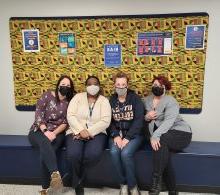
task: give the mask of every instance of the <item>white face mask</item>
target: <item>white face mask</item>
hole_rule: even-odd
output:
[[[87,93],[93,96],[97,94],[99,92],[100,88],[99,86],[95,85],[91,85],[86,87]]]

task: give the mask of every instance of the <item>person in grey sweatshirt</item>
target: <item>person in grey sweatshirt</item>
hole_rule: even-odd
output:
[[[166,95],[166,91],[169,91],[171,88],[171,83],[166,77],[162,76],[158,76],[153,79],[152,84],[152,95],[149,95],[146,99],[145,106],[146,112],[145,119],[148,123],[149,132],[151,136],[150,141],[153,151],[153,171],[151,188],[148,195],[158,195],[161,190],[161,181],[163,177],[169,191],[169,195],[175,195],[179,193],[176,191],[175,176],[172,168],[171,161],[171,151],[179,151],[188,146],[191,141],[192,135],[191,129],[189,125],[183,120],[179,113],[179,105],[176,99],[170,95]]]

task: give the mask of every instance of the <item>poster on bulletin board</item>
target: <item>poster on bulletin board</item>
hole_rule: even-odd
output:
[[[186,28],[186,34],[185,43],[185,47],[187,50],[200,49],[204,49],[205,33],[205,25],[187,25]]]
[[[171,55],[172,53],[172,43],[173,45],[172,36],[172,32],[146,32],[144,33],[138,33],[138,37],[137,44],[138,42],[137,50],[137,54],[138,56],[157,55]]]
[[[107,44],[105,45],[104,46],[104,58],[105,66],[108,67],[120,67],[121,63],[121,45],[117,44]]]
[[[23,44],[23,51],[26,52],[38,52],[40,51],[39,36],[39,30],[37,29],[25,29],[27,30],[22,30]]]
[[[59,38],[60,54],[63,55],[74,54],[75,52],[75,35],[72,33],[59,33]]]

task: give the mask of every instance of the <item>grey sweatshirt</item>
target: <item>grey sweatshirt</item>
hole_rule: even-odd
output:
[[[169,130],[177,130],[191,133],[191,129],[189,125],[183,120],[179,113],[179,105],[175,98],[171,96],[167,95],[164,95],[161,99],[155,110],[157,114],[157,118],[154,120],[149,121],[149,130],[152,137],[153,138],[161,139],[160,138],[160,136],[165,133]],[[146,97],[145,106],[146,112],[153,110],[153,95],[151,95]],[[154,127],[156,125],[157,128],[154,132]]]

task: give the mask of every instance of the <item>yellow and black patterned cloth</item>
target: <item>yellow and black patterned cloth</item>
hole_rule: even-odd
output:
[[[15,105],[18,110],[28,110],[28,107],[34,106],[42,93],[48,89],[53,89],[60,75],[64,74],[68,75],[73,79],[77,93],[84,90],[84,83],[88,75],[95,75],[99,77],[104,91],[104,95],[108,96],[112,93],[113,87],[113,83],[112,78],[113,74],[120,70],[129,74],[131,79],[130,88],[135,90],[140,96],[144,97],[150,93],[151,81],[155,75],[163,74],[171,80],[172,84],[172,89],[170,93],[177,99],[180,104],[181,108],[190,111],[197,110],[201,111],[202,103],[204,80],[204,75],[208,29],[208,22],[209,18],[207,13],[193,13],[189,14],[149,15],[127,16],[73,17],[33,18],[10,18],[10,31],[14,80]],[[137,38],[138,34],[144,32],[172,32],[173,36],[173,51],[172,55],[162,56],[137,56]],[[185,43],[186,25],[206,25],[204,50],[185,50]],[[120,68],[107,68],[104,64],[104,44],[121,44],[122,50],[122,63]],[[23,52],[22,29],[39,29],[40,47],[40,52]],[[59,33],[68,32],[75,34],[76,46],[76,51],[74,55],[61,55],[59,45]]]

